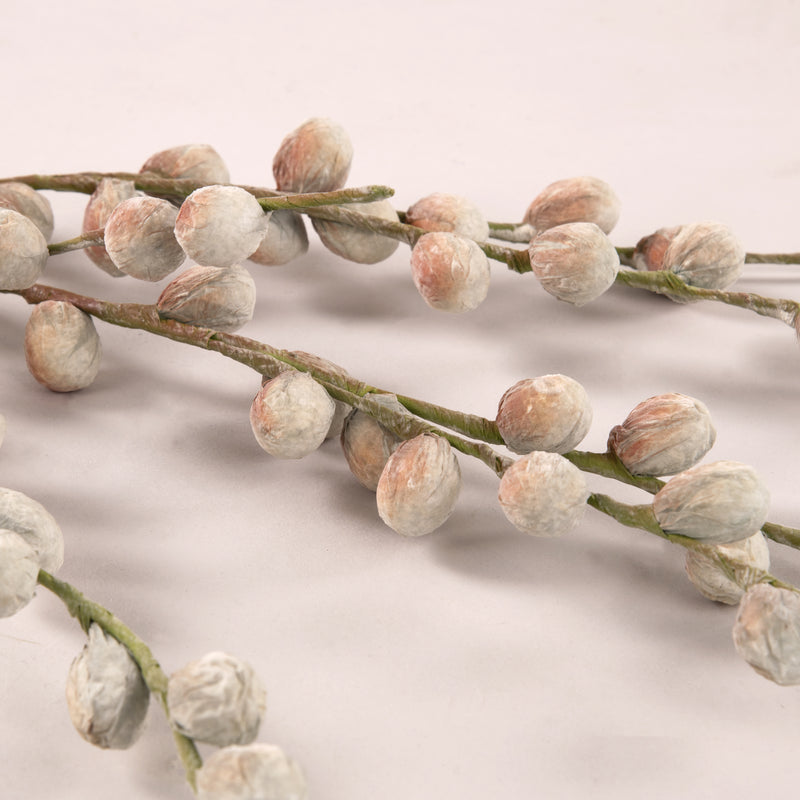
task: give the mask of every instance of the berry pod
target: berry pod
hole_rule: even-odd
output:
[[[265,237],[255,251],[248,259],[263,266],[276,266],[285,264],[307,252],[309,245],[308,235],[301,215],[296,212],[288,210],[277,210],[268,215]]]
[[[756,672],[780,685],[800,685],[800,594],[790,589],[779,588],[766,583],[760,583],[749,588],[741,599],[732,634],[736,650]]]
[[[326,118],[313,118],[308,120],[284,138],[273,160],[273,173],[278,190],[286,192],[322,192],[338,190],[345,185],[349,173],[353,155],[353,149],[347,132],[338,123]]]
[[[252,319],[256,300],[255,282],[249,272],[240,265],[228,268],[195,266],[184,271],[165,287],[156,303],[160,317],[225,332],[236,331]]]
[[[72,723],[80,735],[91,744],[108,749],[126,749],[134,744],[142,732],[149,704],[150,694],[138,666],[125,646],[101,629],[96,623],[92,623],[88,632],[88,641],[80,655],[73,661],[69,671],[66,690],[67,706]]]
[[[0,207],[16,211],[31,220],[47,241],[51,238],[54,228],[54,219],[52,207],[46,197],[26,184],[15,182],[0,183]]]
[[[102,350],[100,340],[91,317],[71,304],[63,301],[48,300],[37,304],[33,309],[26,325],[24,343],[26,363],[31,374],[39,383],[54,392],[71,392],[85,388],[92,384],[100,369]]]
[[[303,360],[308,366],[328,372],[346,382],[351,377],[343,368],[329,360],[312,353],[296,350],[288,351],[290,356]],[[334,403],[334,413],[325,438],[330,439],[340,436],[345,419],[352,410],[350,405],[342,401],[331,398]],[[263,386],[269,379],[265,375],[261,382]],[[287,370],[293,369],[287,365]]]
[[[581,306],[599,297],[613,284],[620,265],[618,253],[608,238],[595,223],[575,222],[553,227],[539,234],[530,244],[529,253],[532,270],[545,291],[557,298],[577,306]]]
[[[374,492],[377,488],[379,480],[387,461],[402,440],[367,413],[355,408],[345,420],[341,434],[341,445],[350,470],[362,486]]]
[[[90,197],[85,210],[82,227],[82,234],[99,229],[104,229],[106,224],[114,209],[122,202],[138,194],[132,181],[128,181],[111,178],[103,178],[98,184],[95,190]],[[98,245],[83,249],[87,256],[101,269],[112,277],[122,277],[126,274],[118,269],[108,254],[104,246]]]
[[[634,268],[643,271],[658,271],[664,269],[664,260],[668,246],[680,230],[682,226],[674,226],[657,229],[654,233],[640,239],[635,246],[632,258]]]
[[[531,379],[521,380],[506,391],[500,401],[496,421],[500,433],[507,447],[515,453],[524,454],[535,450],[564,453],[574,449],[588,433],[592,419],[592,410],[588,395],[582,385],[570,377],[558,373]]]
[[[377,506],[380,517],[391,528],[402,535],[415,537],[430,533],[443,524],[453,512],[461,487],[460,467],[449,443],[440,436],[424,433],[399,445],[388,459],[379,479],[376,489]]]
[[[682,226],[670,242],[664,255],[663,269],[672,271],[688,284],[699,288],[723,290],[733,284],[741,275],[745,261],[745,249],[726,225],[716,222],[704,222]]]
[[[477,308],[487,296],[490,282],[490,267],[487,257],[474,241],[450,232],[431,232],[421,236],[412,249],[411,260],[412,276],[417,289],[427,304],[434,309],[450,312],[459,313]]]
[[[49,255],[48,247],[45,238],[37,227],[29,218],[18,212],[7,208],[0,208],[0,290],[21,290],[34,286],[43,271]]]
[[[221,747],[248,744],[256,738],[266,707],[266,692],[260,680],[250,665],[223,652],[212,652],[176,671],[169,677],[167,691],[167,704],[171,721],[179,732],[192,739]]]
[[[200,188],[190,194],[181,205],[175,224],[175,237],[186,254],[198,264],[204,266],[229,267],[239,264],[253,254],[261,243],[266,233],[267,217],[255,197],[244,189],[228,185],[213,185]]]
[[[282,459],[300,459],[315,451],[325,439],[333,418],[335,409],[334,402],[324,389],[309,374],[293,370],[280,373],[262,386],[253,401],[250,412],[250,422],[256,441],[269,454]]]
[[[407,223],[429,231],[443,231],[455,233],[480,242],[487,240],[489,236],[489,226],[481,210],[469,199],[456,195],[439,192],[426,196],[410,206],[405,215]]]
[[[360,230],[347,224],[312,218],[312,224],[324,246],[340,257],[357,263],[368,264],[378,263],[388,258],[397,250],[399,243],[395,240],[375,232]],[[349,208],[353,212],[391,221],[398,221],[398,215],[391,203],[387,200],[380,200],[375,202],[354,204]]]
[[[127,275],[142,280],[154,282],[160,281],[179,268],[185,260],[185,253],[175,238],[174,229],[178,213],[177,209],[166,200],[148,196],[136,196],[123,201],[111,213],[104,230],[104,244],[106,251],[116,267]]]
[[[40,567],[37,553],[25,539],[14,531],[0,528],[0,618],[12,616],[28,604],[34,596]]]
[[[55,572],[62,566],[64,558],[64,541],[62,532],[57,522],[41,504],[20,492],[5,488],[0,488],[0,528],[17,533],[27,542],[36,554],[40,568],[50,572]]]
[[[620,203],[619,199],[609,184],[599,178],[588,176],[581,176],[559,180],[547,186],[532,202],[528,208],[524,217],[524,223],[529,224],[536,234],[554,227],[568,223],[577,222],[595,223],[605,234],[610,233],[617,223],[620,213]]]
[[[738,604],[745,592],[745,587],[760,581],[771,565],[767,540],[760,531],[746,539],[728,544],[711,545],[703,550],[687,550],[685,568],[689,579],[703,596],[713,601],[730,605]],[[720,557],[724,561],[725,567],[720,562]]]
[[[225,184],[231,182],[228,169],[218,152],[208,144],[188,144],[167,149],[154,154],[148,158],[140,170],[140,173],[151,172],[164,177],[174,179],[187,179],[206,184]]]
[[[205,760],[203,766],[197,773],[197,800],[305,800],[307,793],[306,780],[299,766],[277,746],[261,743],[226,747],[215,752]]]
[[[696,465],[712,447],[717,436],[708,409],[701,401],[679,393],[668,393],[649,398],[636,406],[621,425],[616,426],[611,430],[608,441],[608,447],[632,474],[648,476],[672,475]]]
[[[659,526],[668,533],[681,535],[712,544],[726,544],[747,538],[755,534],[766,521],[769,504],[769,492],[752,467],[738,462],[719,461],[709,464],[696,466],[679,473],[669,480],[654,497],[653,510]]]
[[[557,453],[535,451],[520,458],[505,471],[500,483],[498,498],[505,516],[517,529],[534,536],[547,537],[561,536],[577,526],[584,514],[589,493],[584,476],[578,468]]]

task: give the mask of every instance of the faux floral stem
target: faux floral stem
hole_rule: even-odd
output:
[[[85,233],[76,237],[58,243],[48,244],[49,255],[57,255],[98,245],[103,245],[104,241],[104,229],[96,229]]]
[[[55,577],[44,570],[39,570],[38,583],[61,599],[71,616],[78,620],[83,629],[87,634],[91,624],[96,623],[106,632],[126,647],[139,667],[144,681],[151,693],[157,697],[168,719],[167,692],[168,678],[146,643],[118,618],[104,607],[88,598],[72,585]],[[202,760],[193,741],[172,728],[173,737],[190,786],[196,792],[196,772],[202,765]]]

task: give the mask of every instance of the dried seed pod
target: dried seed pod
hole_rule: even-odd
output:
[[[103,178],[91,196],[85,210],[82,228],[83,233],[104,228],[109,217],[118,204],[138,194],[132,181],[127,181],[110,178]],[[87,256],[99,267],[105,272],[113,277],[121,277],[126,274],[116,267],[104,247],[99,245],[83,249]]]
[[[262,448],[275,457],[287,459],[297,459],[305,457],[318,448],[325,439],[333,418],[335,407],[333,401],[324,389],[307,373],[292,370],[280,373],[263,385],[253,401],[250,412],[251,426],[257,442]]]
[[[197,784],[198,800],[305,800],[307,793],[306,781],[300,767],[277,746],[260,743],[243,746],[233,746],[220,749],[207,758],[197,774]]]
[[[40,383],[52,391],[59,392],[70,392],[88,387],[95,380],[100,367],[102,350],[100,340],[91,317],[71,304],[63,301],[48,300],[35,305],[26,324],[24,342],[26,363],[31,374]]]
[[[104,232],[104,245],[109,256],[119,270],[137,279],[155,282],[161,280],[180,267],[186,255],[173,234],[178,211],[169,201],[147,196],[137,196],[124,201],[115,208],[107,221]]]
[[[324,246],[340,257],[357,263],[374,264],[389,258],[396,250],[399,242],[375,232],[359,230],[347,224],[312,218],[312,223]],[[387,200],[381,200],[377,202],[353,204],[350,209],[355,212],[392,221],[398,221],[398,215],[391,203]]]
[[[273,160],[273,172],[277,187],[280,191],[293,192],[313,192],[332,191],[342,188],[345,184],[349,173],[353,155],[353,149],[348,134],[340,125],[327,118],[311,118],[284,138]]]
[[[722,290],[733,284],[740,277],[745,261],[745,249],[726,225],[715,222],[704,222],[683,226],[670,242],[664,255],[663,269],[672,271],[688,284],[701,288]]]
[[[357,479],[365,488],[376,491],[381,474],[389,458],[402,440],[367,413],[355,409],[345,420],[341,435],[341,445],[350,470]]]
[[[595,177],[584,176],[559,180],[549,185],[532,201],[525,214],[524,222],[531,225],[536,233],[567,223],[578,222],[594,223],[606,234],[610,233],[618,221],[620,213],[620,201],[609,184]]]
[[[38,555],[31,545],[17,532],[0,528],[0,618],[12,616],[28,604],[34,596],[40,567]]]
[[[447,520],[453,511],[461,488],[461,476],[459,464],[448,442],[440,436],[425,433],[400,444],[388,459],[379,479],[376,491],[378,512],[382,520],[395,531],[406,536],[419,536],[427,534],[439,527]]]
[[[250,665],[223,652],[211,652],[181,668],[169,677],[167,692],[167,703],[172,723],[179,732],[192,739],[221,747],[248,744],[256,738],[266,707],[266,690]]]
[[[50,572],[55,572],[62,566],[64,558],[64,544],[63,535],[57,522],[41,504],[20,492],[5,488],[0,488],[0,528],[17,533],[31,546],[37,556],[40,568]]]
[[[781,685],[800,685],[800,594],[793,590],[776,587],[766,583],[760,583],[749,588],[742,598],[733,630],[733,639],[737,652],[761,675]]]
[[[664,258],[669,244],[681,229],[681,226],[660,228],[654,233],[639,240],[634,249],[633,256],[633,264],[636,269],[646,271],[658,271],[664,269]]]
[[[421,236],[413,248],[411,255],[412,276],[416,287],[427,304],[435,309],[457,313],[475,309],[487,297],[490,281],[490,268],[487,257],[476,243],[471,240],[450,232],[431,232]]]
[[[619,258],[615,248],[600,228],[593,223],[575,222],[553,227],[538,235],[530,244],[529,251],[532,270],[544,289],[556,298],[581,306],[600,296],[613,284],[619,268]]]
[[[770,560],[767,540],[760,531],[746,539],[728,544],[707,546],[707,551],[687,550],[685,562],[685,568],[689,578],[702,595],[713,601],[733,605],[737,604],[745,593],[744,586],[759,582],[769,570]],[[734,573],[735,580],[730,577],[716,556],[720,556]]]
[[[212,185],[201,188],[191,193],[181,205],[175,225],[175,236],[186,254],[198,264],[205,266],[231,267],[246,259],[255,252],[266,234],[267,218],[255,197],[245,190],[235,186]]]
[[[297,350],[288,351],[291,356],[301,358],[309,365],[329,372],[344,380],[351,379],[350,375],[338,365],[315,354]],[[345,418],[352,411],[352,407],[344,402],[334,399],[334,414],[325,437],[327,439],[338,437],[341,433]],[[263,386],[269,379],[265,377],[262,381]]]
[[[667,482],[654,498],[653,509],[658,524],[665,532],[687,536],[708,543],[725,544],[747,538],[755,534],[766,521],[769,504],[769,493],[760,478],[752,467],[738,462],[720,461],[693,467],[678,474]]]
[[[164,150],[154,154],[142,166],[140,173],[151,172],[171,179],[187,179],[208,184],[225,184],[230,182],[229,171],[223,160],[214,148],[207,144],[189,144]]]
[[[588,395],[581,384],[565,375],[554,374],[519,381],[506,391],[500,401],[496,421],[500,433],[506,445],[515,453],[528,453],[534,450],[565,453],[575,448],[588,433],[592,419],[592,410]]]
[[[522,457],[506,470],[501,479],[498,498],[505,516],[517,529],[535,536],[548,537],[560,536],[574,528],[582,519],[589,493],[583,473],[571,463],[557,453],[535,451]]]
[[[278,210],[269,214],[264,238],[256,251],[249,256],[249,260],[264,266],[276,266],[285,264],[307,252],[309,245],[308,235],[302,217],[299,213],[288,210]]]
[[[5,208],[0,208],[0,290],[20,290],[28,288],[37,282],[45,266],[49,254],[46,240],[34,223],[19,212]]]
[[[438,192],[427,196],[414,203],[406,212],[406,222],[429,231],[443,231],[452,232],[482,242],[489,238],[489,226],[481,210],[469,199],[455,195]]]
[[[607,447],[615,453],[629,471],[636,475],[657,476],[672,475],[696,465],[712,447],[716,438],[716,432],[707,408],[701,401],[679,393],[669,393],[649,398],[636,406],[621,425],[616,426],[611,430]]]
[[[142,732],[148,708],[150,694],[137,664],[126,647],[104,631],[96,623],[92,623],[88,632],[88,641],[81,653],[72,663],[69,670],[66,691],[68,709],[71,720],[78,733],[88,742],[102,748],[113,749],[125,749],[134,744]]]
[[[225,332],[236,331],[252,319],[255,306],[256,294],[255,283],[247,270],[240,266],[227,268],[195,266],[185,270],[165,287],[157,301],[156,306],[160,317]]]
[[[54,230],[54,219],[52,207],[46,197],[26,184],[15,182],[0,183],[0,208],[5,208],[16,211],[31,220],[43,235],[45,240],[49,240]]]

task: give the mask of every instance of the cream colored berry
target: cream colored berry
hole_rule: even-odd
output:
[[[315,354],[297,350],[288,351],[290,355],[302,360],[305,364],[333,375],[345,382],[352,379],[345,369],[331,361]],[[325,438],[330,439],[340,436],[345,419],[352,410],[350,405],[342,401],[334,399],[334,413]],[[269,379],[265,377],[262,381],[262,386]],[[292,368],[287,365],[288,370]]]
[[[132,181],[128,181],[111,178],[103,178],[98,184],[95,190],[90,197],[85,210],[82,228],[83,233],[105,228],[106,223],[114,209],[122,202],[138,194]],[[121,277],[126,274],[117,268],[108,254],[104,246],[98,245],[83,249],[87,256],[99,267],[105,272],[113,277]]]
[[[301,215],[296,212],[287,210],[278,210],[271,213],[268,217],[265,236],[256,251],[248,257],[251,261],[264,266],[276,266],[285,264],[307,252],[309,245],[308,235]]]
[[[27,217],[16,211],[6,208],[0,208],[0,290],[21,290],[33,286],[39,279],[47,261],[49,253],[46,240],[35,224]]]
[[[639,240],[634,248],[633,257],[633,264],[636,269],[647,271],[658,271],[664,269],[664,259],[670,243],[680,230],[682,226],[674,226],[659,229],[653,233]]]
[[[16,613],[28,604],[34,596],[37,585],[37,579],[40,567],[36,551],[19,533],[0,527],[0,618],[8,617]]]
[[[406,212],[406,222],[429,231],[443,231],[452,232],[482,242],[489,238],[489,226],[483,214],[476,204],[467,198],[447,193],[438,192],[427,196],[414,203]]]
[[[54,227],[54,217],[51,205],[45,196],[40,192],[35,190],[26,184],[15,182],[0,183],[0,207],[16,211],[31,220],[41,232],[45,239],[49,240],[53,233]]]
[[[340,257],[357,263],[374,264],[389,258],[396,250],[399,245],[397,241],[375,232],[360,230],[346,224],[313,218],[312,223],[324,246]],[[353,204],[348,209],[353,212],[396,222],[398,221],[398,215],[391,203],[387,200],[381,200],[377,202]]]
[[[5,488],[0,488],[0,528],[17,533],[30,545],[36,554],[40,567],[49,572],[55,572],[62,566],[64,558],[64,539],[59,525],[50,513],[39,503],[21,492]]]
[[[356,409],[345,420],[341,435],[341,445],[350,470],[356,478],[365,488],[376,491],[380,477],[389,458],[402,440],[368,414]]]
[[[532,226],[535,234],[566,223],[579,222],[595,223],[606,235],[615,227],[620,215],[620,201],[609,184],[602,180],[591,176],[584,176],[559,180],[549,185],[535,198],[527,210],[523,221]]]
[[[699,224],[684,225],[671,240],[664,255],[663,268],[672,271],[688,284],[701,288],[712,289],[726,289],[738,279],[742,272],[745,261],[745,249],[726,225],[716,222],[704,222]]]
[[[165,177],[175,179],[187,179],[208,184],[225,184],[230,182],[229,171],[223,160],[214,148],[207,144],[188,144],[167,149],[152,155],[141,168],[140,173],[152,172]]]

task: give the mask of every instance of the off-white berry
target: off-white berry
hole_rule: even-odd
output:
[[[286,192],[320,192],[337,190],[345,185],[353,157],[353,149],[348,134],[341,125],[327,118],[311,118],[284,138],[273,160],[273,172],[277,188]]]
[[[331,361],[315,354],[297,350],[288,351],[291,356],[303,359],[305,363],[313,367],[327,372],[345,381],[352,378],[345,369]],[[342,401],[334,399],[334,414],[325,438],[330,439],[340,436],[345,419],[352,410],[350,405]],[[262,385],[269,380],[266,376],[262,381]],[[287,365],[288,370],[292,368]]]
[[[487,296],[490,282],[490,267],[486,256],[477,244],[470,239],[448,232],[431,232],[421,236],[413,248],[411,254],[412,277],[419,292],[428,305],[438,310],[459,313],[477,308]]]
[[[553,227],[539,234],[530,244],[529,253],[532,270],[544,289],[558,299],[581,306],[599,297],[614,283],[620,264],[617,251],[600,228],[593,223],[575,222]]]
[[[549,185],[534,199],[525,214],[524,222],[531,225],[536,234],[565,223],[580,222],[588,222],[596,224],[607,235],[617,223],[620,213],[620,201],[609,184],[602,180],[591,176],[583,176],[559,180]]]
[[[167,690],[167,703],[171,721],[179,732],[192,739],[221,747],[236,744],[249,744],[256,738],[266,707],[266,692],[260,680],[250,665],[223,652],[212,652],[176,671],[169,678]]]
[[[12,531],[20,535],[32,548],[36,554],[40,567],[49,572],[55,572],[62,566],[64,558],[64,541],[62,531],[53,516],[39,503],[21,492],[5,488],[0,488],[0,529]]]
[[[100,340],[91,317],[71,304],[63,301],[49,300],[35,305],[26,324],[24,344],[26,363],[31,374],[40,383],[52,391],[59,392],[68,392],[80,390],[92,384],[100,369],[102,350]]]
[[[140,172],[152,172],[165,177],[175,179],[187,179],[208,184],[224,184],[230,182],[229,171],[223,160],[214,148],[207,144],[188,144],[167,149],[154,154],[143,165]]]
[[[519,459],[505,471],[500,483],[498,498],[505,516],[517,529],[532,535],[544,537],[561,536],[578,525],[584,514],[589,493],[583,473],[558,453],[535,451]]]
[[[37,553],[26,540],[15,531],[0,528],[0,617],[8,617],[16,613],[28,604],[34,596],[40,567]]]
[[[461,487],[460,467],[449,443],[440,436],[425,433],[400,444],[388,459],[379,479],[376,491],[378,512],[382,520],[395,531],[406,536],[419,536],[427,534],[444,524],[453,512]]]
[[[175,236],[186,254],[198,264],[205,266],[228,267],[238,264],[254,253],[262,241],[266,232],[267,218],[255,197],[245,190],[235,186],[214,185],[201,188],[191,193],[181,205],[175,225]]]
[[[197,774],[197,786],[198,800],[305,800],[307,793],[306,780],[299,766],[278,747],[270,744],[256,743],[245,746],[231,746],[220,749],[207,758]]]
[[[333,418],[335,409],[334,402],[324,389],[309,374],[292,370],[280,373],[263,385],[253,401],[250,412],[250,422],[256,440],[263,449],[275,457],[287,459],[297,459],[305,457],[318,448],[325,439]]]
[[[485,217],[477,205],[467,198],[447,193],[437,192],[420,199],[406,211],[406,222],[429,231],[449,231],[482,242],[489,238],[489,227]]]
[[[365,488],[376,491],[380,477],[389,458],[402,440],[367,413],[355,409],[345,420],[341,435],[341,445],[350,470],[356,478]]]
[[[727,288],[735,282],[741,274],[745,264],[745,249],[726,225],[716,222],[704,222],[683,226],[671,240],[664,255],[663,268],[672,271],[688,284],[701,288],[722,290]]]
[[[307,252],[309,245],[308,235],[301,215],[296,212],[288,210],[278,210],[269,214],[264,238],[254,253],[249,256],[249,260],[264,266],[276,266],[285,264]]]
[[[54,219],[52,207],[46,197],[26,184],[15,182],[0,183],[0,207],[10,209],[18,212],[32,221],[40,231],[47,241],[51,238],[54,228]]]
[[[658,271],[664,269],[664,259],[670,243],[680,230],[682,226],[675,226],[657,229],[654,233],[640,239],[635,246],[632,258],[634,267],[639,270],[650,271]]]
[[[520,381],[506,391],[500,401],[496,421],[500,433],[506,445],[515,453],[528,453],[535,450],[565,453],[575,448],[588,433],[592,419],[592,410],[589,398],[583,386],[566,375],[554,374]]]
[[[37,282],[46,264],[49,254],[46,240],[35,224],[27,217],[16,211],[6,208],[0,208],[0,290],[20,290],[28,288]]]
[[[85,210],[82,228],[83,233],[104,228],[112,212],[121,202],[138,194],[132,181],[127,181],[111,178],[103,178],[99,183],[90,197]],[[97,245],[83,249],[87,256],[99,267],[105,272],[113,277],[121,277],[126,274],[117,268],[108,254],[104,246]]]
[[[399,244],[396,240],[371,231],[360,230],[346,224],[313,218],[312,223],[324,246],[340,257],[357,263],[374,264],[389,258],[396,250]],[[353,204],[349,207],[351,211],[392,221],[398,221],[397,213],[389,200],[381,200],[377,202]]]
[[[610,432],[608,446],[632,474],[654,476],[672,475],[696,465],[712,447],[717,436],[708,409],[701,401],[679,393],[668,393],[649,398],[636,406],[621,425],[615,426]]]

